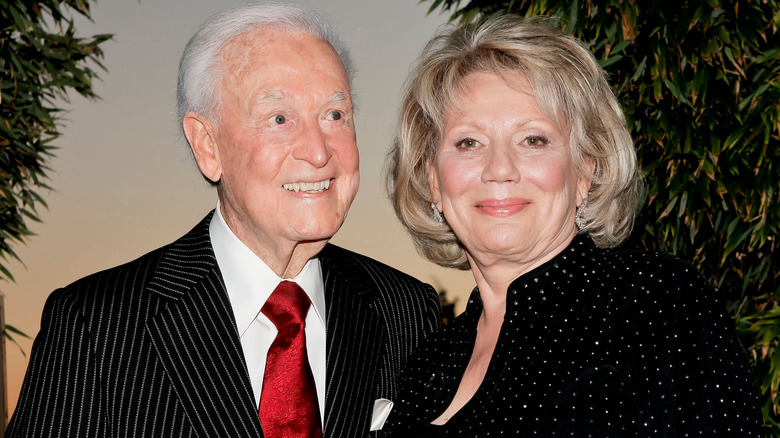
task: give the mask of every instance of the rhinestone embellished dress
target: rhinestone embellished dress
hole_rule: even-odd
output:
[[[725,314],[715,292],[694,267],[672,256],[634,251],[607,251],[597,248],[587,236],[577,236],[568,248],[547,263],[516,279],[508,289],[505,319],[485,379],[472,399],[442,427],[429,425],[452,401],[475,344],[477,322],[483,307],[477,289],[473,292],[465,312],[424,344],[407,367],[400,395],[380,437],[489,437],[500,436],[649,437],[718,436],[753,437],[761,434],[761,414],[745,351],[737,341],[731,321]]]

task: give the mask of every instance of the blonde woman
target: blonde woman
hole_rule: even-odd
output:
[[[553,28],[546,19],[502,16],[446,31],[428,44],[408,83],[396,141],[390,155],[389,186],[395,209],[423,256],[443,266],[472,270],[477,285],[463,314],[425,344],[407,368],[401,395],[383,430],[385,436],[577,436],[755,436],[760,433],[761,416],[746,357],[711,286],[690,264],[668,255],[617,248],[631,233],[640,186],[634,148],[619,105],[595,59],[578,41]]]

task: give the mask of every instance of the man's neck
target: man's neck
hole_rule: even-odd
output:
[[[264,236],[260,233],[253,233],[239,222],[234,220],[230,215],[226,215],[224,211],[220,211],[223,220],[233,234],[281,278],[289,279],[298,275],[309,260],[317,256],[327,243],[329,239],[306,241],[295,241],[268,236]]]
[[[327,243],[327,239],[322,241],[304,242],[297,242],[291,249],[283,248],[272,253],[262,254],[262,249],[256,250],[250,246],[250,249],[259,257],[280,277],[286,279],[292,278],[298,275],[309,260],[317,256]]]

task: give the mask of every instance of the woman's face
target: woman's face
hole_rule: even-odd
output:
[[[576,208],[586,196],[589,188],[589,179],[579,179],[573,164],[567,133],[559,130],[554,123],[543,114],[522,75],[509,72],[505,76],[511,84],[495,73],[479,72],[468,75],[464,81],[464,91],[458,98],[458,106],[445,113],[443,139],[429,168],[429,180],[434,201],[465,248],[470,258],[480,264],[488,264],[502,260],[516,262],[530,269],[550,259],[567,245],[577,232],[574,220]]]

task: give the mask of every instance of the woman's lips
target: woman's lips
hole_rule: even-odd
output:
[[[506,217],[511,216],[523,210],[532,201],[522,198],[507,198],[505,199],[486,199],[477,202],[475,206],[483,213],[495,217]]]

